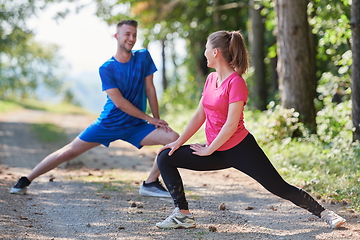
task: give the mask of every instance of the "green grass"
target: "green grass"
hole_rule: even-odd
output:
[[[10,112],[11,111],[15,111],[23,108],[18,104],[14,102],[8,101],[0,100],[0,113]]]
[[[23,109],[27,109],[42,110],[54,113],[63,114],[86,114],[90,115],[90,113],[84,109],[78,106],[72,105],[68,103],[51,104],[47,104],[34,99],[16,100],[6,100],[0,99],[0,113],[4,113],[18,110]]]
[[[118,192],[131,191],[135,189],[135,188],[134,184],[130,181],[125,181],[116,180],[107,182],[94,181],[90,183],[94,184],[98,186],[98,188],[97,192],[101,193],[105,191],[114,191]],[[87,182],[89,182],[88,180]]]
[[[28,109],[41,110],[53,113],[60,114],[89,114],[89,112],[77,106],[65,103],[58,104],[52,105],[46,104],[36,100],[28,99],[20,101],[14,100],[0,100],[0,113],[3,113],[15,111],[23,109]],[[40,140],[47,143],[54,142],[65,141],[67,138],[65,133],[63,129],[53,124],[47,123],[38,123],[36,124],[31,124],[31,128],[35,133]]]
[[[108,172],[106,172],[99,176],[92,175],[72,177],[73,180],[85,182],[93,185],[96,186],[96,193],[103,193],[108,191],[113,192],[119,192],[132,191],[136,188],[138,188],[138,187],[134,182],[132,178],[126,174],[122,173],[123,174],[119,174],[119,172],[115,170]]]
[[[54,142],[58,142],[67,140],[67,136],[62,128],[50,123],[42,123],[38,124],[31,124],[30,126],[32,131],[33,130],[34,131],[38,138],[39,139],[43,142],[49,143]]]

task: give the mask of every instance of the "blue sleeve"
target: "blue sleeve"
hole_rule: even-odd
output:
[[[99,74],[101,79],[102,85],[102,89],[103,91],[114,88],[118,88],[118,87],[113,77],[112,71],[111,70],[111,66],[105,64],[99,68]]]
[[[146,77],[152,74],[157,71],[157,69],[150,54],[148,50],[146,50],[146,57],[145,55],[146,61],[146,70],[145,75]]]

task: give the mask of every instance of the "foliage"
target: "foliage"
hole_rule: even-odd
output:
[[[32,97],[36,97],[36,90],[40,88],[46,88],[56,93],[62,90],[62,83],[63,71],[67,69],[58,53],[59,47],[53,44],[46,44],[35,42],[34,38],[34,34],[27,26],[27,20],[35,16],[40,11],[46,8],[49,3],[60,2],[62,0],[43,0],[27,1],[23,0],[11,1],[0,0],[0,71],[0,96],[3,98],[15,98],[20,99]]]
[[[309,11],[314,11],[315,14],[309,21],[312,26],[312,32],[317,35],[318,41],[316,65],[317,64],[318,90],[319,95],[318,100],[322,101],[324,97],[328,96],[330,94],[336,97],[340,97],[339,101],[350,99],[351,90],[350,89],[351,73],[352,55],[350,43],[351,37],[351,30],[349,26],[350,20],[350,10],[351,6],[349,0],[342,0],[332,1],[328,0],[324,1],[317,0],[310,3],[309,7]],[[324,91],[326,87],[327,92]]]
[[[54,46],[50,46],[47,48],[29,40],[25,45],[21,43],[14,49],[6,53],[2,53],[2,71],[0,77],[0,95],[6,98],[12,97],[23,98],[34,97],[36,89],[41,85],[42,85],[56,92],[60,91],[61,82],[57,73],[58,69],[57,68],[62,66],[59,62],[61,58],[53,54],[58,48]]]
[[[255,111],[246,111],[245,116],[245,124],[247,125],[248,120],[251,119],[251,130],[260,131],[259,134],[254,134],[261,136],[258,140],[261,144],[266,144],[272,141],[290,141],[292,137],[297,136],[302,132],[306,131],[302,124],[299,120],[299,114],[293,109],[285,109],[280,105],[276,105],[272,101],[268,106],[268,110],[263,112]]]

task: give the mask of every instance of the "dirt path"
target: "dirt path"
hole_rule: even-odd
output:
[[[293,239],[360,239],[360,221],[359,214],[343,208],[342,204],[322,203],[327,207],[347,218],[348,222],[339,230],[330,230],[327,225],[304,210],[267,192],[258,184],[248,177],[232,169],[213,172],[196,172],[181,170],[190,206],[197,220],[198,225],[196,229],[159,230],[155,227],[155,223],[167,217],[173,209],[172,200],[165,198],[142,197],[138,193],[139,184],[145,179],[152,164],[157,148],[146,148],[139,150],[126,143],[118,141],[109,148],[98,147],[72,161],[70,165],[64,165],[36,179],[29,188],[27,196],[11,195],[7,192],[20,176],[26,175],[45,155],[67,143],[47,144],[39,142],[30,129],[29,123],[48,122],[56,124],[64,128],[71,140],[94,119],[87,116],[71,115],[51,115],[41,111],[25,110],[12,113],[0,115],[0,239],[9,239],[162,239],[280,239],[284,240]],[[225,204],[227,210],[221,211],[217,208],[221,202]],[[216,228],[215,232],[209,231],[210,226]]]

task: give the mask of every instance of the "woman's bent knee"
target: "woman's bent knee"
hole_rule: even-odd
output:
[[[157,158],[157,162],[158,166],[163,165],[167,163],[169,163],[169,161],[168,161],[170,149],[166,149],[162,151],[158,154]]]

